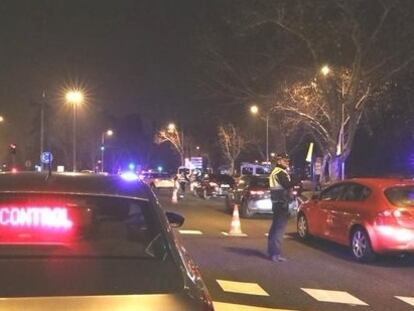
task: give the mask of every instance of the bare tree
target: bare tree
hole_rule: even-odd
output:
[[[222,125],[218,127],[218,135],[220,146],[222,150],[224,156],[228,163],[230,167],[230,172],[233,176],[235,167],[235,162],[239,156],[241,152],[247,145],[247,140],[233,124],[229,124],[225,126]]]
[[[183,132],[179,131],[175,128],[173,129],[162,129],[157,132],[154,140],[156,144],[161,144],[165,142],[169,142],[173,148],[180,156],[181,161],[181,165],[185,165],[184,160],[185,154],[183,140],[183,136],[184,138]]]
[[[241,13],[232,24],[236,30],[235,40],[242,41],[246,46],[250,42],[264,45],[263,51],[275,51],[275,45],[280,49],[272,56],[258,56],[260,52],[251,53],[248,61],[235,63],[235,57],[226,59],[225,52],[210,53],[221,66],[221,75],[215,75],[212,86],[220,85],[219,90],[227,90],[228,94],[234,94],[236,101],[248,102],[254,100],[285,114],[285,121],[289,129],[305,128],[315,139],[323,153],[325,161],[329,166],[329,176],[331,180],[339,180],[341,168],[351,152],[356,132],[363,117],[377,101],[378,95],[386,91],[393,77],[408,66],[414,59],[414,25],[411,17],[412,11],[404,0],[373,0],[361,1],[353,0],[315,1],[293,0],[255,1],[254,4],[241,2]],[[252,66],[267,74],[267,81],[263,81],[257,73],[251,70]],[[275,71],[280,75],[275,80]],[[243,67],[248,74],[242,74]],[[282,64],[276,60],[283,59]],[[263,69],[263,65],[271,71]],[[217,77],[223,80],[217,82]]]

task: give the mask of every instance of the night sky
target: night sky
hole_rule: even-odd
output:
[[[7,128],[3,130],[2,139],[22,141],[29,116],[28,109],[30,103],[38,100],[45,89],[49,102],[54,105],[62,105],[62,88],[66,85],[81,85],[88,91],[88,104],[94,109],[103,109],[113,114],[120,115],[132,112],[138,112],[153,118],[163,119],[173,118],[193,105],[194,83],[191,64],[194,53],[194,38],[202,17],[201,3],[197,1],[70,1],[55,0],[51,1],[1,1],[0,6],[0,114],[7,118]]]
[[[7,146],[11,143],[17,143],[22,153],[26,144],[33,144],[33,137],[28,134],[36,126],[33,122],[37,109],[34,103],[39,102],[44,91],[51,106],[58,107],[66,105],[63,97],[65,86],[80,86],[87,91],[87,106],[82,113],[82,122],[89,122],[94,114],[103,113],[120,117],[136,112],[146,120],[155,120],[158,125],[171,121],[176,121],[194,133],[201,143],[215,135],[217,120],[211,120],[218,116],[224,120],[229,118],[252,127],[249,115],[245,113],[247,103],[241,103],[235,110],[224,108],[224,102],[215,102],[213,107],[200,91],[200,73],[196,64],[200,59],[200,33],[205,33],[210,28],[221,32],[225,30],[222,18],[230,6],[219,0],[170,0],[76,1],[70,0],[29,1],[12,0],[0,2],[0,113],[6,120],[0,127],[0,160],[7,158]],[[367,143],[358,139],[362,147]],[[260,131],[262,126],[252,124]],[[360,160],[358,166],[365,167]],[[358,153],[364,155],[364,149]]]

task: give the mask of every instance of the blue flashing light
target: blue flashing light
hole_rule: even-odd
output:
[[[121,178],[126,181],[135,181],[139,180],[139,176],[136,174],[132,172],[124,172],[120,174]]]
[[[128,166],[129,170],[133,171],[134,169],[135,171],[135,164],[134,163],[130,163]]]
[[[159,172],[162,172],[163,171],[163,167],[162,166],[158,166],[158,168],[157,168]]]

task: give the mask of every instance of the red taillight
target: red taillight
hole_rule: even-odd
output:
[[[251,189],[250,194],[256,196],[260,196],[265,194],[265,191],[259,190],[252,190]]]
[[[375,221],[376,225],[398,225],[398,220],[411,220],[412,216],[409,212],[404,210],[397,209],[395,210],[386,210],[381,212],[377,214]]]

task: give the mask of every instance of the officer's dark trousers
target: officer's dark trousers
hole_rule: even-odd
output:
[[[273,219],[272,224],[269,231],[268,238],[268,256],[276,256],[281,255],[282,251],[282,245],[284,234],[289,217],[288,212],[288,202],[273,202]]]

